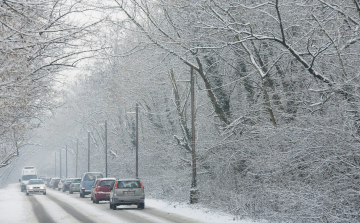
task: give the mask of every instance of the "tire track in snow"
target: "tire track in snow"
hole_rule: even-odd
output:
[[[35,197],[31,196],[29,197],[28,197],[30,201],[32,206],[33,212],[38,220],[39,223],[55,223],[55,222],[48,213],[47,213],[42,205]]]
[[[71,207],[66,203],[58,199],[51,195],[47,194],[47,197],[54,201],[56,203],[69,214],[73,216],[76,219],[81,222],[93,223],[97,223],[96,222],[89,218],[85,215],[79,212]]]

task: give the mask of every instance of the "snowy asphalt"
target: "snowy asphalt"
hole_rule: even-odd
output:
[[[122,222],[141,223],[146,222],[167,223],[172,222],[176,223],[187,222],[191,223],[200,222],[184,216],[162,211],[152,207],[145,207],[145,209],[138,209],[136,205],[126,206],[118,206],[117,210],[110,209],[108,202],[103,201],[98,204],[95,204],[90,200],[89,195],[84,198],[80,198],[79,193],[70,194],[67,192],[63,192],[47,188],[47,195],[37,194],[26,196],[25,192],[20,192],[19,185],[13,184],[8,187],[9,198],[5,197],[3,201],[10,200],[7,203],[7,208],[12,211],[4,213],[2,208],[0,219],[5,220],[8,222],[18,222],[22,219],[26,219],[25,222],[38,222],[42,223],[55,222],[91,222]],[[15,207],[11,208],[12,204]],[[6,205],[4,202],[2,205]]]

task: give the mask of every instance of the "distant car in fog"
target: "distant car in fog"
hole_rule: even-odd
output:
[[[31,193],[43,193],[43,195],[46,195],[46,190],[45,185],[43,180],[39,179],[31,179],[26,186],[26,195],[29,195]]]
[[[74,193],[72,192],[80,192],[80,188],[81,178],[74,178],[69,187],[69,193],[72,194]]]
[[[93,185],[94,181],[98,178],[103,178],[103,174],[100,172],[88,172],[83,174],[81,178],[80,189],[80,197],[84,198],[85,196],[86,195],[91,193],[91,185]]]
[[[48,187],[52,188],[53,181],[51,180],[54,178],[51,178],[48,184]]]
[[[69,191],[69,187],[74,178],[67,178],[64,183],[63,192],[67,191],[68,189]]]
[[[45,178],[44,182],[46,186],[50,187],[49,186],[49,184],[51,180],[51,179],[52,178],[49,177]]]
[[[99,201],[109,200],[110,198],[110,192],[109,187],[113,187],[113,186],[115,182],[115,178],[102,178],[96,181],[98,182],[93,186],[93,203],[99,203]]]
[[[52,178],[51,182],[49,183],[51,183],[51,187],[54,189],[58,188],[58,184],[60,180],[60,178]]]
[[[58,184],[58,191],[63,190],[65,182],[66,179],[60,179],[59,183]]]

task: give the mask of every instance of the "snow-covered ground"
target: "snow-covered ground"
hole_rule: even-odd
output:
[[[108,204],[95,205],[91,202],[89,198],[82,199],[76,194],[71,195],[67,193],[64,193],[49,189],[46,196],[42,195],[34,195],[27,196],[21,192],[18,184],[11,184],[6,188],[0,190],[0,222],[38,222],[39,217],[32,211],[37,201],[55,222],[79,222],[76,215],[69,214],[69,210],[64,209],[60,203],[65,204],[75,211],[81,213],[90,218],[95,222],[133,222],[130,216],[135,216],[134,221],[143,218],[150,222],[172,222],[172,217],[176,218],[175,222],[187,222],[186,219],[190,219],[194,222],[218,223],[223,222],[253,223],[256,221],[248,220],[237,220],[232,216],[224,213],[216,212],[209,210],[201,209],[197,206],[191,206],[188,204],[177,204],[151,199],[146,199],[146,206],[145,210],[137,210],[133,208],[128,208],[125,206],[122,210],[114,211],[109,209]],[[31,200],[36,198],[36,202]],[[121,217],[125,214],[124,219]]]

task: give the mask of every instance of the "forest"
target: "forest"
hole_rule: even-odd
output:
[[[88,132],[90,132],[92,170],[105,171],[105,155],[108,159],[109,176],[117,177],[135,176],[135,108],[139,109],[139,176],[151,197],[177,202],[189,202],[191,189],[196,189],[199,205],[228,212],[239,218],[265,219],[272,222],[360,222],[360,113],[360,0],[94,0],[90,1],[74,0],[1,0],[0,5],[0,170],[3,174],[2,180],[21,157],[31,156],[31,150],[47,150],[52,153],[58,148],[68,145],[73,155],[79,147],[79,173],[87,171]],[[195,138],[191,133],[191,79],[194,85]],[[192,141],[195,141],[196,188],[193,183]],[[107,154],[104,153],[105,141],[105,120],[107,124]]]

